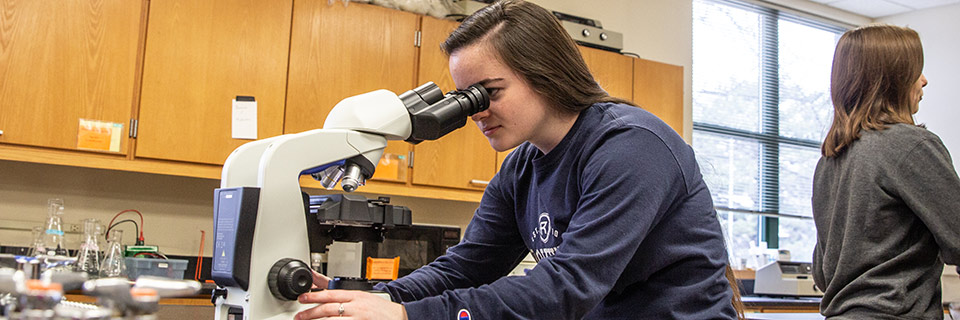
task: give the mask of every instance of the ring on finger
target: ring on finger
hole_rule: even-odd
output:
[[[343,303],[340,303],[338,309],[338,316],[341,317],[343,316],[345,310],[344,307]]]

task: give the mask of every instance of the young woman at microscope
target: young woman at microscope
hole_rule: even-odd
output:
[[[886,25],[873,25],[848,31],[839,40],[835,53],[832,72],[831,91],[835,111],[834,120],[822,146],[822,155],[814,175],[813,212],[818,238],[814,254],[814,280],[824,293],[820,308],[823,316],[850,319],[943,319],[940,280],[944,262],[955,265],[960,261],[960,183],[949,154],[939,137],[922,127],[914,124],[913,114],[917,112],[927,80],[922,73],[923,54],[919,35],[911,29]]]
[[[731,303],[733,293],[725,275],[727,257],[719,223],[708,190],[699,171],[692,149],[667,125],[653,115],[603,91],[591,75],[575,45],[549,11],[528,2],[501,1],[470,15],[442,46],[450,56],[450,71],[458,88],[480,83],[490,92],[490,108],[471,117],[496,151],[504,151],[516,147],[488,186],[461,243],[434,262],[401,279],[380,287],[402,306],[363,292],[331,290],[303,294],[299,302],[320,304],[300,313],[298,319],[344,316],[367,319],[604,319],[616,318],[677,319],[732,319],[738,316]],[[530,252],[539,263],[523,277],[503,277]]]

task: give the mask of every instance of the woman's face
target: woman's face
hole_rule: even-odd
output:
[[[554,146],[549,144],[556,139],[548,135],[543,128],[547,128],[555,117],[545,100],[530,87],[527,82],[498,59],[496,54],[485,41],[479,42],[459,49],[450,55],[449,66],[452,77],[458,89],[462,89],[479,82],[487,89],[490,99],[490,107],[485,111],[475,114],[471,118],[489,141],[494,150],[505,151],[515,147],[525,141],[529,141],[542,150],[544,146],[549,145],[546,152]]]
[[[927,85],[928,81],[922,73],[914,84],[911,91],[911,113],[916,113],[919,108],[919,101],[922,100],[923,91],[923,87]]]

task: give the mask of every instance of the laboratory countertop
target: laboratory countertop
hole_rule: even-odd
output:
[[[746,313],[745,315],[747,320],[820,320],[825,319],[821,314],[817,313]]]
[[[798,297],[794,298],[790,297],[781,298],[757,296],[745,296],[741,298],[745,305],[750,306],[772,306],[795,307],[810,307],[819,308],[821,298],[817,297]]]

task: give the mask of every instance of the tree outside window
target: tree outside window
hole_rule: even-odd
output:
[[[832,107],[829,94],[830,72],[835,43],[846,29],[772,9],[730,0],[694,0],[693,5],[693,146],[719,215],[734,265],[750,259],[749,249],[766,243],[769,248],[789,249],[794,261],[811,261],[816,235],[811,210],[812,176],[820,155],[819,146],[832,120]]]

